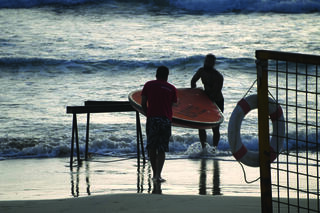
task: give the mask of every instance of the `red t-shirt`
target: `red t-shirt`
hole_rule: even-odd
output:
[[[165,81],[161,80],[151,80],[153,81],[149,81],[144,85],[141,96],[142,95],[147,97],[147,101],[148,105],[147,110],[147,117],[162,117],[164,116],[172,120],[172,104],[177,102],[177,91],[175,87],[171,84]]]

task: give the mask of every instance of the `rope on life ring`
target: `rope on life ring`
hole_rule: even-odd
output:
[[[229,143],[232,153],[236,160],[237,160],[248,166],[255,167],[259,167],[259,152],[249,151],[242,142],[240,133],[241,125],[242,121],[246,114],[252,110],[257,108],[257,95],[252,95],[240,100],[235,108],[232,113],[229,121],[228,130],[228,137]],[[275,103],[275,101],[269,97],[269,115],[272,122],[273,128],[272,137],[270,143],[270,162],[273,162],[277,157],[278,153],[282,151],[283,147],[283,143],[285,135],[285,125],[283,113],[281,106]]]

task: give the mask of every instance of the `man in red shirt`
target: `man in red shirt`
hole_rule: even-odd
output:
[[[171,134],[172,110],[172,105],[177,102],[177,91],[175,87],[171,84],[167,82],[169,73],[169,69],[164,66],[160,66],[157,70],[156,76],[156,80],[148,81],[144,86],[142,92],[142,106],[147,116],[146,128],[147,140],[147,148],[153,172],[153,180],[159,182],[165,181],[161,176],[162,169],[165,161],[165,152],[169,152],[169,141]]]

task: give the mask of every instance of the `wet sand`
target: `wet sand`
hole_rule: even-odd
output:
[[[163,173],[166,182],[160,184],[152,182],[151,175],[151,169],[149,164],[137,163],[137,158],[94,157],[89,161],[83,162],[80,167],[75,166],[71,169],[69,165],[69,158],[5,160],[0,162],[0,212],[10,213],[65,212],[77,213],[88,212],[149,212],[222,212],[229,213],[242,212],[261,212],[260,185],[259,181],[249,184],[245,182],[243,172],[239,164],[230,157],[214,157],[206,159],[170,159],[166,161]],[[248,180],[253,180],[259,176],[259,168],[244,167]],[[300,205],[305,202],[305,206],[309,205],[316,206],[318,200],[312,200],[308,203],[301,198]],[[281,206],[279,211],[274,203],[274,212],[289,212],[286,206]],[[290,212],[298,212],[297,209],[290,209]],[[291,204],[297,201],[290,200]]]
[[[260,181],[251,184],[247,184],[244,179],[244,175],[240,166],[237,162],[230,158],[190,159],[172,159],[168,158],[165,163],[162,175],[167,181],[159,187],[154,187],[151,177],[151,168],[148,162],[137,164],[137,158],[94,157],[89,161],[84,161],[81,167],[74,166],[71,170],[69,166],[69,158],[33,159],[6,160],[0,161],[0,200],[26,200],[49,199],[56,199],[111,194],[133,193],[150,194],[155,191],[165,195],[203,195],[214,196],[218,195],[231,196],[251,196],[255,197],[260,196]],[[246,170],[247,179],[252,180],[256,179],[259,175],[259,169],[255,168],[247,167]]]

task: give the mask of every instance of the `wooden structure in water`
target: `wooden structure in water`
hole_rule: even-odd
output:
[[[86,136],[85,147],[85,160],[88,160],[89,133],[90,127],[90,113],[102,113],[125,112],[129,112],[131,111],[136,112],[137,144],[137,160],[139,166],[140,160],[140,154],[143,158],[143,162],[145,162],[145,156],[143,143],[141,125],[139,112],[134,109],[130,104],[129,101],[85,101],[84,106],[67,106],[66,110],[67,114],[73,114],[72,127],[71,149],[70,158],[70,167],[74,166],[73,165],[74,143],[76,146],[76,150],[78,165],[80,165],[81,160],[80,156],[79,141],[78,133],[77,114],[87,114]]]

